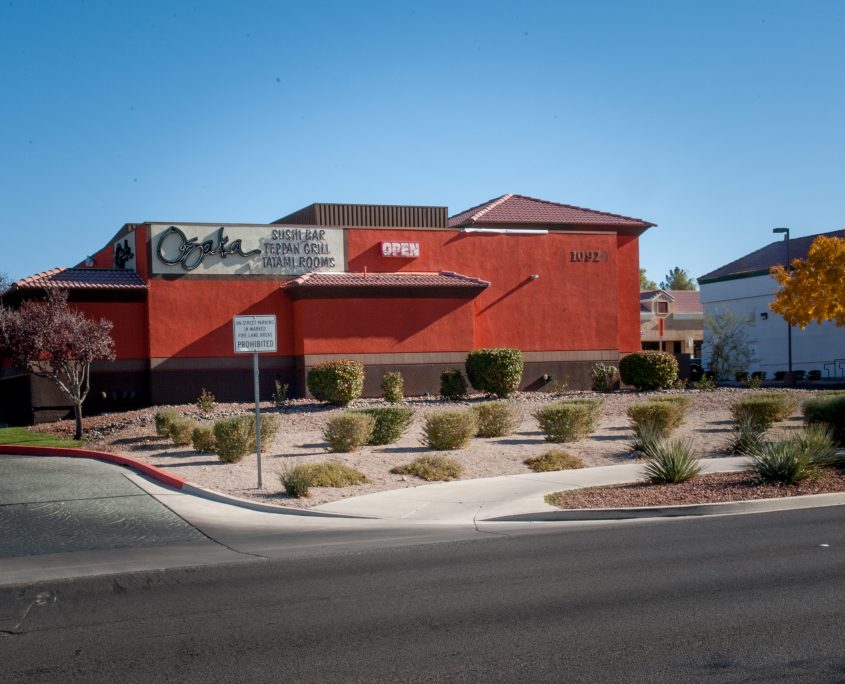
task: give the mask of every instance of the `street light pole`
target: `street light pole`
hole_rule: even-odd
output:
[[[786,255],[786,269],[788,274],[791,269],[790,248],[790,229],[785,227],[773,228],[773,233],[779,234],[783,232],[785,241]],[[788,370],[790,374],[793,372],[792,355],[792,325],[787,321],[788,328],[787,332],[788,354]]]

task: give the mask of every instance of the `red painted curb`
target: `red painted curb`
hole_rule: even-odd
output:
[[[150,477],[168,486],[181,490],[188,482],[161,469],[129,457],[111,453],[84,449],[17,445],[0,445],[0,454],[42,456],[53,456],[87,458],[103,461],[130,468]]]

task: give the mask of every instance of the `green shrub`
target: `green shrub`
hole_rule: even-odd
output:
[[[199,410],[205,413],[213,411],[216,405],[216,400],[214,394],[213,394],[205,388],[202,388],[196,404]]]
[[[307,497],[309,494],[311,483],[308,473],[304,471],[303,466],[297,466],[287,471],[280,474],[280,480],[287,495],[293,497],[298,498]]]
[[[644,424],[649,424],[661,439],[667,437],[682,423],[685,416],[685,405],[682,401],[662,400],[651,400],[630,404],[625,410],[635,434],[639,435]]]
[[[170,436],[170,424],[176,419],[180,418],[180,415],[174,411],[168,410],[156,412],[154,419],[156,434],[161,437],[166,437]]]
[[[559,449],[551,449],[543,455],[526,459],[524,462],[530,469],[536,472],[547,472],[571,469],[580,469],[585,467],[583,461],[579,458]]]
[[[277,379],[274,382],[274,391],[272,397],[273,402],[276,407],[282,406],[288,398],[289,386],[287,383],[283,383]]]
[[[386,445],[398,441],[413,419],[413,409],[405,407],[378,407],[362,410],[362,412],[372,416],[374,420],[374,424],[370,438],[367,444],[372,445]]]
[[[712,376],[706,375],[703,376],[697,381],[691,384],[691,388],[701,391],[714,391],[717,387],[715,379]]]
[[[219,459],[224,462],[235,463],[240,461],[255,448],[254,419],[250,420],[250,416],[241,415],[224,418],[216,421],[213,428],[215,444]]]
[[[195,422],[189,419],[181,417],[177,417],[170,422],[169,427],[169,435],[174,445],[181,446],[185,446],[191,443],[191,437]]]
[[[317,364],[308,371],[307,380],[308,389],[316,400],[329,402],[336,405],[345,406],[362,395],[364,383],[364,366],[360,362],[348,360],[332,360]]]
[[[248,453],[254,452],[256,448],[255,436],[255,417],[253,413],[221,419],[215,422],[213,430],[216,449],[220,460],[231,463],[236,463],[243,459]],[[278,415],[261,413],[261,429],[262,453],[267,451],[279,428]]]
[[[702,466],[692,447],[688,442],[681,440],[658,440],[651,445],[650,449],[646,451],[646,459],[644,467],[644,471],[647,478],[652,484],[670,484],[684,482],[697,476],[702,472]]]
[[[353,485],[369,483],[368,478],[355,468],[339,462],[333,461],[299,465],[280,475],[280,480],[288,495],[298,497],[307,496],[311,487],[325,487],[340,488]]]
[[[347,412],[331,418],[326,425],[322,434],[329,447],[330,451],[343,453],[355,451],[364,446],[371,438],[375,421],[374,416],[361,412]]]
[[[763,436],[768,428],[763,425],[753,416],[749,415],[745,415],[734,422],[733,433],[728,449],[731,453],[750,454],[758,450],[763,445]]]
[[[673,355],[665,352],[650,350],[631,353],[620,360],[619,372],[622,382],[641,390],[667,389],[672,387],[678,373],[678,363]]]
[[[608,393],[613,391],[619,379],[619,371],[614,365],[606,365],[600,362],[593,365],[591,371],[591,389],[596,392]]]
[[[191,441],[194,451],[201,454],[214,452],[215,448],[215,443],[213,427],[208,425],[198,425],[193,428],[191,435]]]
[[[845,467],[845,454],[839,454],[832,430],[825,424],[813,424],[794,434],[791,438],[797,444],[799,449],[807,453],[812,461],[822,467]]]
[[[564,379],[558,379],[553,381],[549,389],[549,393],[556,397],[561,397],[567,394],[569,390],[569,386],[568,382]]]
[[[665,439],[664,432],[662,428],[658,425],[649,421],[645,421],[638,426],[634,431],[634,439],[629,443],[629,447],[635,456],[645,456],[653,450],[655,444]]]
[[[462,473],[462,467],[456,461],[440,455],[426,455],[418,458],[410,463],[392,468],[390,473],[405,475],[412,475],[427,481],[446,481],[459,478]]]
[[[597,400],[585,400],[562,401],[553,403],[542,407],[533,413],[547,441],[559,443],[576,441],[588,436],[595,431],[601,412],[601,402]]]
[[[351,466],[335,461],[330,461],[300,466],[309,478],[311,486],[320,487],[340,488],[353,485],[369,483],[368,479],[363,473]]]
[[[451,400],[457,400],[466,396],[467,392],[467,386],[466,381],[462,373],[456,369],[445,369],[440,376],[440,394],[443,398]]]
[[[484,438],[502,437],[510,434],[521,425],[521,414],[517,408],[505,402],[486,402],[472,406],[472,410],[475,414],[478,426],[476,436]]]
[[[524,369],[524,362],[521,350],[509,348],[485,348],[469,352],[465,364],[467,377],[474,388],[482,392],[502,398],[508,397],[517,390],[521,381]]]
[[[468,445],[477,431],[477,422],[475,413],[471,410],[459,410],[457,411],[436,411],[426,414],[425,419],[423,444],[434,450],[453,450],[462,448]]]
[[[381,380],[380,386],[382,391],[384,400],[390,403],[401,403],[404,399],[404,381],[401,372],[397,371],[393,371],[384,374]]]
[[[818,462],[814,461],[812,453],[806,449],[798,440],[788,439],[782,441],[765,443],[749,455],[751,465],[757,476],[764,484],[789,485],[817,477],[823,467]]]
[[[804,404],[803,410],[805,421],[809,424],[825,424],[831,429],[835,442],[840,446],[845,446],[845,394],[830,392],[825,392],[807,400]]]
[[[745,417],[757,422],[762,428],[767,429],[775,423],[786,419],[795,410],[795,401],[790,395],[780,392],[761,392],[748,395],[735,401],[731,404],[731,414],[735,422]]]

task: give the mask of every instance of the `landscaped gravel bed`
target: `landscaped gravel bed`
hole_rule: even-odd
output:
[[[426,483],[411,476],[390,473],[390,468],[411,462],[418,456],[435,453],[421,444],[425,413],[446,408],[467,408],[486,399],[478,395],[460,403],[432,398],[412,398],[401,404],[413,408],[415,416],[407,432],[395,444],[368,447],[348,454],[328,453],[321,433],[328,420],[345,410],[311,400],[289,400],[279,407],[265,401],[261,411],[278,414],[280,422],[279,432],[262,459],[264,488],[256,489],[256,460],[253,454],[237,464],[221,463],[215,454],[197,454],[189,447],[175,447],[169,439],[155,436],[154,414],[165,408],[208,424],[221,417],[251,412],[255,406],[249,403],[218,404],[213,411],[204,413],[193,405],[155,407],[118,414],[97,415],[83,420],[89,447],[128,455],[169,471],[197,485],[240,496],[283,505],[307,507],[342,498],[392,489],[418,486]],[[541,455],[552,448],[560,448],[581,459],[587,467],[630,463],[632,436],[624,410],[630,403],[668,394],[684,393],[692,400],[688,418],[673,436],[689,439],[701,457],[723,457],[731,434],[730,403],[750,390],[726,388],[715,391],[619,392],[611,394],[571,392],[562,397],[543,393],[520,393],[509,400],[522,411],[522,423],[513,435],[499,438],[474,438],[468,447],[445,453],[463,467],[463,479],[530,473],[524,460]],[[602,418],[594,435],[574,443],[555,445],[546,442],[531,413],[544,404],[566,398],[597,397],[603,401]],[[308,499],[292,499],[285,494],[278,476],[297,465],[320,462],[334,459],[362,471],[371,482],[341,489],[313,488]],[[787,390],[797,398],[799,407],[789,419],[776,425],[768,436],[780,437],[802,426],[800,403],[814,393],[802,390]],[[37,427],[66,437],[73,434],[73,420]],[[349,408],[360,408],[387,405],[378,399],[356,400]]]
[[[817,479],[786,486],[760,484],[752,472],[734,472],[703,475],[683,483],[658,485],[642,483],[562,491],[547,497],[547,503],[563,509],[584,509],[668,506],[778,498],[839,492],[845,491],[845,471],[827,470]]]

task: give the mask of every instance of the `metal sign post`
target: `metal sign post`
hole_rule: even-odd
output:
[[[259,386],[259,369],[258,354],[262,352],[277,352],[276,315],[256,315],[254,316],[233,316],[233,327],[234,349],[235,353],[252,353],[255,408],[257,474],[257,485],[260,490],[263,486],[262,477],[261,446],[261,424]]]

